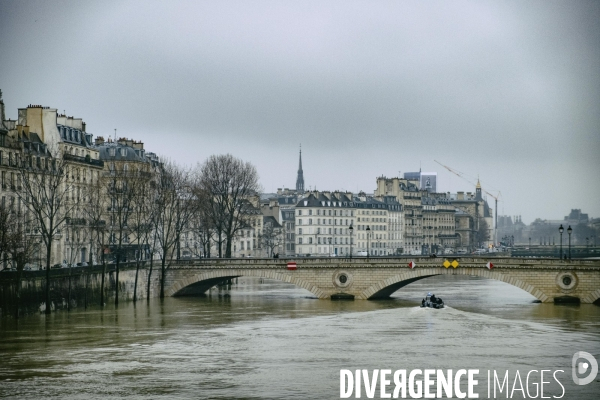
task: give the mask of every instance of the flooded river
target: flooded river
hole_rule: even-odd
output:
[[[28,316],[17,322],[9,319],[0,320],[0,397],[23,399],[55,398],[66,399],[122,398],[143,399],[340,399],[340,370],[412,369],[479,369],[477,392],[480,398],[487,398],[487,371],[495,371],[502,376],[509,370],[509,384],[512,389],[518,370],[525,386],[525,375],[531,370],[564,370],[557,375],[560,386],[551,374],[547,375],[544,396],[572,399],[600,399],[600,374],[590,385],[576,386],[571,377],[571,358],[576,351],[587,351],[600,360],[600,307],[591,305],[567,306],[534,303],[534,298],[521,290],[497,281],[459,276],[439,276],[410,284],[385,301],[335,301],[317,300],[307,291],[276,281],[240,278],[231,288],[213,289],[208,297],[155,299],[148,303],[124,303],[119,308],[93,309]],[[428,290],[442,297],[448,307],[442,310],[420,309],[420,300]],[[518,389],[511,398],[525,398]]]

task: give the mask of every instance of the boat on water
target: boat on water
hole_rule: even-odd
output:
[[[444,304],[443,300],[439,297],[436,297],[434,294],[428,293],[424,299],[422,301],[421,307],[424,308],[432,308],[439,309],[444,308]]]

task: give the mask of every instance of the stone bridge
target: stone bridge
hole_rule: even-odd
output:
[[[459,258],[402,258],[310,258],[284,259],[210,259],[195,261],[179,261],[167,270],[165,296],[177,296],[204,293],[211,287],[228,279],[245,276],[273,279],[294,284],[309,291],[321,299],[372,299],[385,298],[404,286],[421,279],[438,275],[469,275],[498,280],[525,290],[542,302],[565,302],[598,303],[600,298],[600,260],[580,260],[564,261],[557,259],[463,257]],[[297,270],[289,270],[287,262],[296,262]],[[488,261],[493,264],[490,270],[487,265]]]

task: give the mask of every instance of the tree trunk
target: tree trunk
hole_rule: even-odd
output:
[[[106,262],[103,255],[103,266],[101,280],[101,286],[100,303],[101,307],[103,307],[105,303],[105,297],[104,299],[105,293],[105,286],[106,266],[107,268]]]
[[[164,299],[164,287],[165,281],[166,263],[166,259],[165,254],[163,254],[161,266],[161,273],[160,292],[160,299]]]
[[[218,245],[218,250],[219,258],[222,258],[222,234],[223,233],[219,232]]]
[[[84,270],[84,309],[87,309],[87,300],[88,282],[88,277],[89,275],[86,268],[86,270]],[[91,264],[90,262],[90,267],[88,268],[91,268]]]
[[[138,260],[136,267],[136,271],[134,287],[133,302],[135,303],[137,300],[137,293],[138,281],[139,269],[140,265]]]
[[[71,291],[72,273],[72,268],[70,265],[69,267],[68,286],[67,311],[70,311],[71,309]]]
[[[232,246],[232,236],[230,235],[226,235],[226,252],[225,257],[227,258],[231,258],[231,254],[232,254],[231,250]]]
[[[51,248],[52,242],[51,238],[49,238],[46,250],[47,250],[46,259],[46,278],[45,299],[46,305],[45,314],[51,314],[51,310],[50,297],[49,293],[50,291],[50,266]]]
[[[151,277],[153,269],[153,253],[151,253],[150,258],[150,266],[148,274],[147,289],[147,300],[149,303],[150,297],[151,281]]]
[[[19,318],[20,299],[21,291],[21,284],[23,267],[24,267],[18,260],[17,269],[17,276],[15,292],[15,319]]]
[[[117,250],[116,261],[116,271],[115,292],[115,307],[118,306],[119,300],[119,273],[120,267],[119,269],[120,263],[120,250],[121,249]]]

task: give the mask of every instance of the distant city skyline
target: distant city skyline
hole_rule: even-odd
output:
[[[302,143],[304,188],[373,192],[377,176],[399,176],[406,171],[437,171],[437,192],[475,191],[473,186],[440,167],[434,159],[481,180],[482,188],[492,193],[502,192],[499,215],[521,215],[527,224],[537,218],[562,219],[573,207],[600,218],[600,188],[597,175],[600,170],[600,81],[597,72],[600,67],[600,2],[590,1],[468,2],[367,2],[359,1],[311,3],[238,2],[81,2],[5,1],[0,3],[0,49],[4,60],[0,82],[8,118],[17,119],[17,109],[37,103],[83,119],[94,136],[124,137],[143,141],[148,150],[184,164],[202,163],[209,155],[230,153],[256,165],[265,192],[274,192],[279,187],[296,187],[298,144]]]

